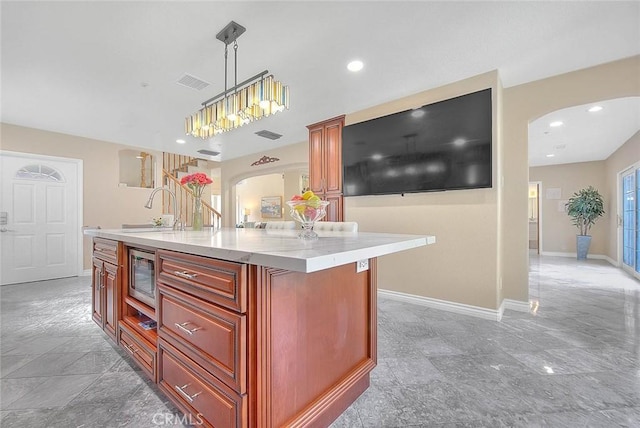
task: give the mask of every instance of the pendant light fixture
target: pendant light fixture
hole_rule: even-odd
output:
[[[238,49],[237,38],[247,30],[242,26],[232,21],[217,34],[216,38],[225,44],[224,64],[225,68],[225,84],[223,92],[203,102],[200,110],[185,119],[185,130],[186,134],[206,139],[284,110],[289,108],[289,88],[278,81],[266,70],[238,84],[237,79],[237,61]],[[234,54],[234,85],[231,89],[227,87],[228,46],[233,43]]]

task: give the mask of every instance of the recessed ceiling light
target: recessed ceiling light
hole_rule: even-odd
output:
[[[597,112],[602,110],[603,108],[603,107],[598,105],[594,105],[588,109],[588,112]]]
[[[563,122],[561,121],[553,121],[555,122],[551,122],[550,125],[552,127],[558,127],[563,125]]]
[[[554,154],[547,154],[546,157],[551,158],[555,156]]]
[[[412,111],[410,115],[415,118],[419,118],[425,115],[426,113],[425,111],[420,108],[421,109],[416,109]]]
[[[362,61],[358,60],[355,60],[348,63],[347,67],[349,71],[356,72],[362,70],[362,69],[364,65]]]
[[[182,139],[178,139],[177,138],[176,143],[181,144],[185,144],[186,142],[186,141]]]

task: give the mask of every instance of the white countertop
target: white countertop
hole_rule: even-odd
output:
[[[129,244],[135,244],[232,261],[308,273],[354,262],[436,243],[435,236],[358,232],[318,232],[319,238],[313,241],[306,241],[298,238],[299,230],[279,230],[223,228],[214,230],[193,231],[114,229],[84,230],[86,235],[122,241]]]

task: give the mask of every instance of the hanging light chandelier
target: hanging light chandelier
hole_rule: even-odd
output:
[[[237,38],[247,30],[240,25],[232,21],[217,34],[216,38],[225,44],[225,53],[224,57],[225,69],[225,88],[223,92],[203,102],[200,110],[185,119],[185,134],[207,139],[219,134],[239,127],[251,122],[271,115],[289,108],[289,88],[278,81],[266,70],[238,84],[237,79],[237,53],[238,49]],[[234,56],[234,84],[233,88],[227,88],[227,71],[228,47],[233,42]]]

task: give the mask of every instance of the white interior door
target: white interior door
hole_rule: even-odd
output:
[[[75,276],[79,273],[79,189],[79,170],[81,170],[81,161],[77,160],[51,157],[43,157],[11,152],[0,152],[1,175],[2,179],[0,202],[0,285],[57,278]]]

